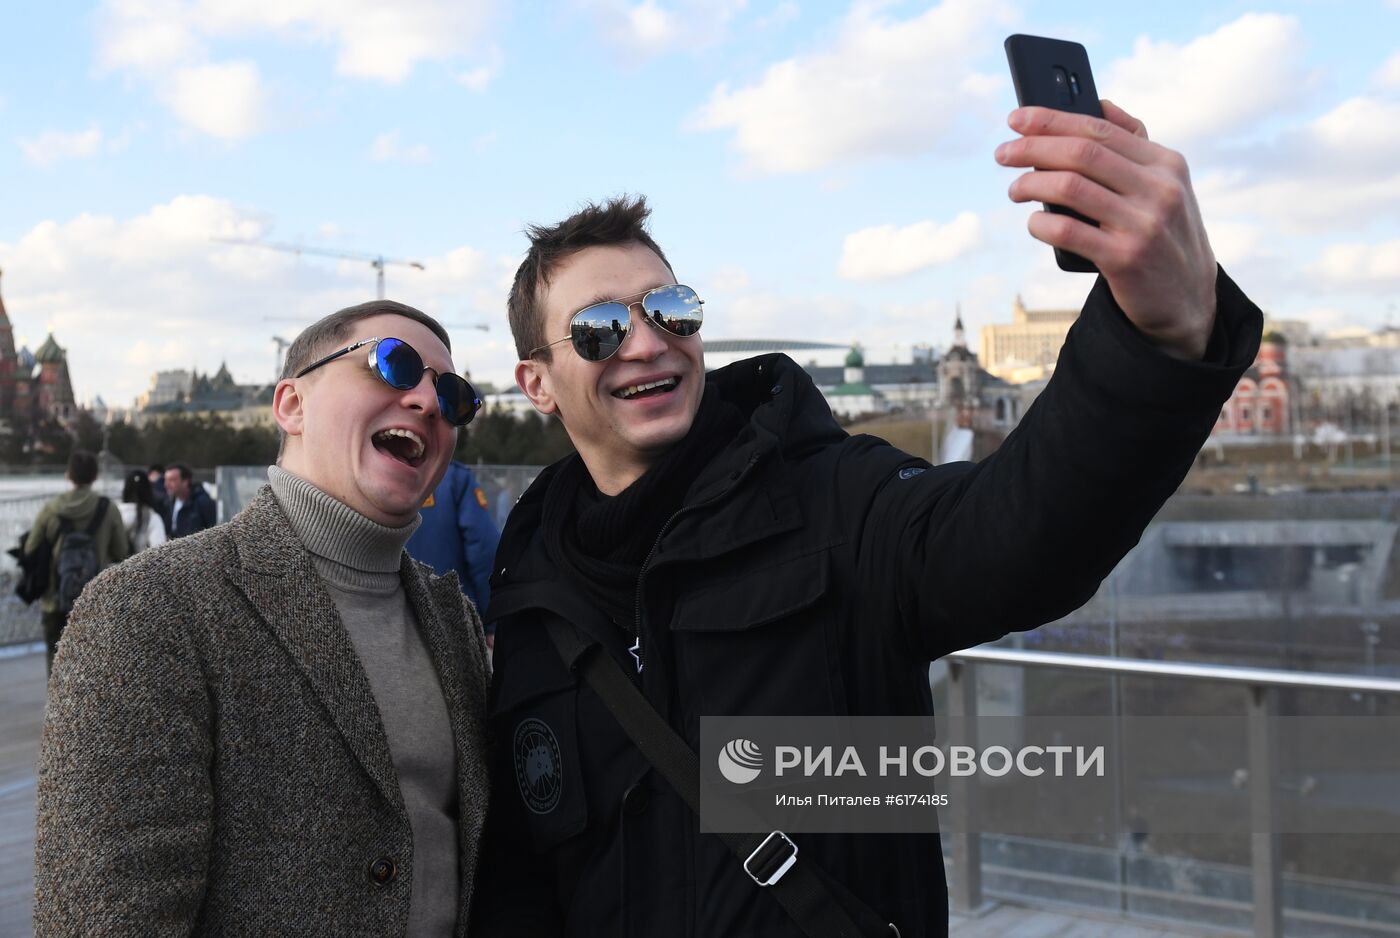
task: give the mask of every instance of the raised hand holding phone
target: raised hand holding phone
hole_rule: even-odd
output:
[[[1092,261],[1105,278],[1118,305],[1141,332],[1169,353],[1184,358],[1201,359],[1214,324],[1216,265],[1191,185],[1187,163],[1181,154],[1149,141],[1143,123],[1109,101],[1102,100],[1102,118],[1039,107],[1020,107],[1010,114],[1008,125],[1021,136],[996,148],[996,161],[1010,167],[1035,167],[1014,181],[1008,191],[1013,202],[1037,201],[1064,206],[1098,222],[1098,228],[1066,214],[1039,211],[1031,214],[1027,227],[1034,238]]]

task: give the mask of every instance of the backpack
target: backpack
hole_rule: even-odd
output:
[[[96,545],[96,534],[106,515],[110,502],[107,497],[100,497],[92,519],[84,531],[72,531],[72,520],[67,518],[61,519],[59,548],[56,567],[57,588],[56,595],[58,610],[65,614],[69,613],[84,587],[97,574],[99,567]]]
[[[24,549],[31,532],[27,530],[20,537],[17,546],[8,550],[9,554],[16,559],[20,573],[14,592],[25,604],[31,604],[46,593],[49,585],[53,551],[51,541],[42,541],[34,553],[26,553]]]

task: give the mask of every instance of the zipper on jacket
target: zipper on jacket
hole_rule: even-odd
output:
[[[634,645],[628,650],[635,660],[637,674],[641,673],[644,666],[643,652],[641,641],[643,618],[642,602],[643,598],[644,579],[652,560],[663,538],[675,520],[686,512],[708,506],[724,496],[741,482],[758,460],[761,454],[753,453],[743,469],[735,475],[730,485],[705,501],[695,505],[683,506],[671,515],[660,530],[640,569],[634,601],[635,623]]]

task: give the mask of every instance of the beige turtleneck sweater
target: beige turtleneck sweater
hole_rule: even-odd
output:
[[[403,547],[421,520],[396,529],[380,525],[295,475],[275,466],[268,469],[271,486],[328,590],[369,679],[386,735],[411,827],[413,844],[411,905],[407,935],[411,938],[439,938],[455,932],[459,889],[458,812],[454,741],[439,678],[404,590],[399,572]]]

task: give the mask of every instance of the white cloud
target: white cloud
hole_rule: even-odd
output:
[[[1258,225],[1240,222],[1220,221],[1207,221],[1206,225],[1210,244],[1218,262],[1227,267],[1231,268],[1258,253],[1264,241],[1264,230]]]
[[[1312,123],[1309,128],[1311,137],[1319,145],[1340,154],[1349,152],[1383,153],[1391,165],[1400,160],[1400,101],[1389,101],[1365,97],[1355,97],[1345,101]]]
[[[10,243],[0,243],[0,265],[5,271],[5,302],[17,334],[41,342],[48,326],[68,352],[74,388],[80,398],[101,394],[109,404],[126,405],[147,387],[152,370],[191,367],[213,371],[224,358],[239,381],[268,381],[275,361],[271,335],[293,336],[297,323],[263,321],[263,315],[292,317],[306,324],[335,310],[373,297],[374,273],[368,264],[332,261],[213,241],[213,237],[260,239],[271,233],[270,216],[208,195],[182,195],[131,217],[85,215],[39,223]],[[471,310],[501,308],[503,268],[513,269],[515,259],[490,258],[468,245],[422,257],[426,271],[389,267],[388,294],[444,319],[471,322],[484,318]],[[455,362],[484,374],[507,375],[515,361],[503,315],[490,317],[491,331],[466,333]]]
[[[1136,41],[1132,57],[1113,62],[1098,80],[1099,94],[1114,101],[1144,121],[1152,138],[1174,148],[1194,139],[1249,132],[1262,120],[1293,105],[1312,79],[1302,66],[1303,35],[1297,19],[1288,16],[1250,13],[1184,45],[1142,37]]]
[[[1379,213],[1400,205],[1400,170],[1389,174],[1340,178],[1284,176],[1266,177],[1244,172],[1213,172],[1198,178],[1195,187],[1205,218],[1224,220],[1254,220],[1270,223],[1287,234],[1315,234],[1320,230],[1352,227],[1373,221]]]
[[[265,98],[256,64],[248,61],[235,61],[180,68],[168,76],[168,85],[162,92],[163,99],[184,123],[196,130],[223,140],[238,140],[255,134],[264,124]]]
[[[1400,52],[1397,52],[1388,59],[1377,71],[1374,78],[1375,82],[1383,87],[1400,88]]]
[[[1400,239],[1379,243],[1348,243],[1332,245],[1324,251],[1316,267],[1317,272],[1334,286],[1365,289],[1389,290],[1400,286]]]
[[[780,0],[768,14],[758,19],[755,23],[755,28],[764,29],[781,27],[797,19],[800,15],[800,6],[793,0]]]
[[[885,17],[879,4],[859,3],[847,15],[833,44],[825,50],[772,64],[756,83],[733,89],[727,82],[714,88],[709,100],[689,122],[694,129],[734,131],[734,147],[750,167],[762,172],[796,172],[813,170],[846,160],[923,152],[956,135],[951,132],[957,121],[991,102],[1004,81],[976,74],[974,64],[1010,15],[1003,3],[972,0],[947,0],[919,15],[902,21]]]
[[[377,135],[370,148],[370,159],[377,162],[399,162],[417,164],[426,163],[430,158],[429,148],[422,144],[404,147],[400,141],[400,135],[397,129]]]
[[[673,15],[658,7],[650,0],[644,2],[627,10],[625,17],[627,39],[640,44],[651,43],[667,43],[674,37],[677,27]]]
[[[925,220],[899,229],[892,225],[877,226],[856,231],[845,238],[838,272],[843,278],[857,280],[884,279],[904,275],[920,269],[948,262],[976,247],[981,242],[981,223],[977,215],[971,212],[963,212],[945,225]]]
[[[129,69],[141,73],[158,74],[170,68],[195,61],[205,56],[204,46],[195,33],[192,6],[179,0],[108,0],[98,18],[98,63],[104,69]]]
[[[1309,123],[1285,132],[1269,144],[1246,150],[1236,166],[1197,174],[1195,187],[1208,219],[1267,222],[1289,233],[1314,234],[1328,229],[1344,230],[1371,223],[1400,208],[1400,101],[1353,96]]]
[[[499,47],[493,46],[484,54],[482,63],[457,75],[457,82],[472,91],[480,93],[484,91],[500,72],[504,62],[504,56]]]
[[[869,338],[870,311],[849,298],[827,295],[791,295],[772,290],[759,289],[728,298],[715,305],[723,310],[722,320],[711,323],[708,316],[705,329],[710,338],[756,337],[790,337],[795,334],[802,338],[843,343]]]
[[[472,51],[484,36],[493,14],[493,4],[487,0],[406,0],[390,5],[374,0],[203,0],[194,7],[197,26],[208,35],[237,37],[270,33],[291,39],[333,43],[338,49],[336,69],[339,74],[396,83],[403,80],[422,61],[447,61]]]
[[[677,50],[697,51],[723,40],[729,23],[746,5],[746,0],[685,0],[667,5],[650,0],[633,3],[622,0],[580,0],[574,5],[592,19],[602,39],[623,55],[620,64],[625,66],[653,59],[665,52]]]
[[[342,75],[394,83],[403,81],[420,62],[454,60],[477,52],[494,16],[494,0],[406,0],[390,5],[368,0],[106,0],[98,20],[98,64],[102,69],[126,72],[148,83],[183,122],[197,130],[228,140],[244,136],[262,126],[255,65],[245,62],[214,64],[211,48],[223,43],[268,36],[285,41],[334,45],[336,49],[336,72]],[[189,91],[198,84],[218,85],[239,96],[229,104],[211,98],[212,117],[190,101]],[[465,73],[464,84],[479,89],[499,70],[499,61]]]
[[[102,142],[102,132],[95,126],[82,131],[70,132],[46,130],[34,137],[19,139],[19,145],[27,161],[38,166],[46,166],[60,160],[82,158],[92,156],[99,152]]]

